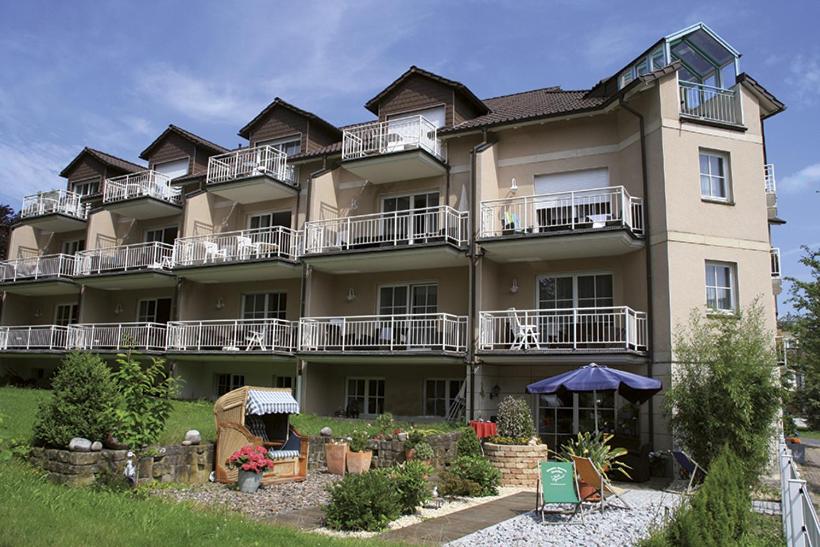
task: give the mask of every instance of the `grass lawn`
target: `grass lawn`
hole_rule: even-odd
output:
[[[798,432],[800,437],[803,437],[812,439],[816,440],[820,440],[820,431],[810,430],[799,430]]]
[[[336,539],[252,521],[239,515],[201,509],[148,497],[138,497],[130,493],[66,487],[48,482],[29,466],[19,463],[0,464],[0,520],[3,529],[0,545],[87,545],[99,542],[107,546],[156,545],[212,545],[223,547],[228,545],[353,546],[387,544],[382,542]]]
[[[50,392],[46,390],[24,389],[9,387],[0,387],[0,413],[7,417],[0,432],[0,436],[28,438],[31,433],[38,405],[50,396]],[[174,401],[174,407],[159,442],[161,444],[175,444],[183,441],[186,430],[195,429],[200,431],[204,440],[215,440],[215,427],[213,415],[213,403],[206,401]],[[304,435],[318,435],[323,427],[330,426],[335,436],[348,436],[355,429],[367,428],[373,432],[373,421],[327,417],[308,414],[304,414],[291,417],[291,423]],[[443,422],[417,424],[419,428],[431,432],[444,432],[456,429],[460,425]],[[397,422],[396,427],[406,429],[411,425],[405,422]]]

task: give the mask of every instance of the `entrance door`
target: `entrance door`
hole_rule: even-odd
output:
[[[157,229],[147,230],[145,234],[145,242],[161,242],[170,245],[174,245],[176,239],[178,234],[178,226],[171,226],[169,227],[161,228]]]
[[[156,299],[148,299],[139,301],[137,322],[144,323],[159,323],[164,324],[171,320],[171,315],[172,299],[168,298],[160,298]]]

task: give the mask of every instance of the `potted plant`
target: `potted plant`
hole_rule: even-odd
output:
[[[348,451],[348,443],[345,441],[330,441],[324,444],[326,465],[329,473],[339,475],[345,475],[345,464]]]
[[[267,457],[267,450],[262,446],[247,445],[235,452],[229,457],[226,463],[228,467],[238,469],[238,478],[237,482],[239,490],[246,493],[255,493],[259,488],[264,471],[273,467],[274,462]]]
[[[568,461],[573,456],[589,458],[600,472],[606,477],[611,472],[616,471],[630,478],[627,470],[631,468],[619,459],[627,454],[627,449],[619,447],[613,448],[609,444],[613,436],[612,434],[583,432],[578,434],[576,438],[562,445],[562,456]]]
[[[354,430],[351,436],[349,447],[349,452],[347,456],[347,471],[352,474],[361,474],[369,470],[372,458],[372,451],[368,449],[368,445],[370,438],[367,432],[362,430]]]
[[[404,446],[405,450],[405,459],[408,461],[414,460],[416,452],[415,448],[417,444],[424,441],[424,433],[417,429],[413,429],[408,432],[408,436]]]
[[[432,446],[426,441],[420,441],[415,445],[414,449],[414,455],[413,459],[419,461],[429,464],[431,463],[435,456]]]

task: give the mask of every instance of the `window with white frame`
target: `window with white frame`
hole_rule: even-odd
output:
[[[232,374],[217,374],[215,377],[215,386],[216,396],[218,397],[233,390],[244,386],[245,382],[244,375]]]
[[[437,303],[437,295],[438,285],[434,283],[425,283],[427,284],[399,285],[383,286],[379,288],[379,315],[429,314],[438,312]]]
[[[267,145],[284,153],[289,157],[301,153],[301,136],[291,136],[289,137],[259,141],[255,144],[258,146],[262,146]]]
[[[79,239],[81,240],[71,240],[63,242],[61,248],[61,253],[68,255],[73,255],[80,251],[84,250],[85,240]]]
[[[374,415],[382,414],[384,412],[385,386],[385,380],[378,378],[347,378],[346,403],[346,408],[351,408],[355,406],[361,414]]]
[[[462,379],[425,379],[424,404],[424,415],[429,416],[447,416],[449,410],[453,403],[458,399],[464,380]]]
[[[94,177],[94,178],[77,181],[72,183],[71,190],[75,193],[84,196],[96,194],[100,192],[100,181],[99,177]]]
[[[613,306],[613,276],[609,274],[587,274],[583,275],[543,276],[538,279],[538,309],[563,309],[576,307],[581,308],[597,308]]]
[[[55,325],[66,326],[72,324],[76,324],[78,321],[78,313],[79,309],[77,303],[72,303],[68,304],[60,304],[55,307]]]
[[[291,211],[283,211],[279,212],[274,212],[255,214],[248,217],[248,228],[249,230],[268,228],[276,226],[291,227]]]
[[[287,295],[285,292],[272,292],[270,293],[258,293],[244,294],[242,297],[242,315],[243,319],[286,319]]]
[[[155,242],[159,242],[173,245],[178,234],[178,226],[172,226],[168,227],[145,230],[145,243]]]
[[[170,319],[172,300],[169,298],[159,298],[155,299],[147,299],[139,301],[138,306],[137,322],[146,323],[167,323]]]
[[[189,170],[189,164],[190,162],[188,158],[184,158],[175,160],[154,164],[154,170],[172,179],[183,176],[188,174]]]
[[[274,386],[278,388],[287,388],[291,389],[291,392],[294,397],[296,396],[296,385],[295,378],[291,376],[274,376]]]
[[[723,201],[730,201],[729,158],[728,154],[718,152],[701,150],[699,155],[700,175],[701,196],[707,199]]]
[[[707,306],[710,310],[725,312],[735,312],[737,302],[736,287],[736,265],[731,263],[706,261],[705,274],[706,298]]]

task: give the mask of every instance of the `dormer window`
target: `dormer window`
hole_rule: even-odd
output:
[[[388,115],[388,120],[393,121],[406,118],[422,116],[436,126],[436,129],[443,128],[446,124],[446,111],[444,105],[436,107],[408,112],[404,112],[397,114]]]
[[[263,146],[267,145],[284,153],[289,157],[301,153],[301,139],[298,135],[289,137],[259,141],[255,144],[258,146]]]
[[[72,191],[81,196],[86,196],[99,193],[100,185],[98,176],[93,178],[82,180],[72,183]]]
[[[188,158],[175,160],[166,162],[158,163],[154,165],[154,170],[172,179],[183,176],[188,174],[189,170],[189,162]]]
[[[661,46],[642,58],[622,72],[620,78],[620,87],[622,88],[638,77],[659,69],[667,65],[664,47]]]

